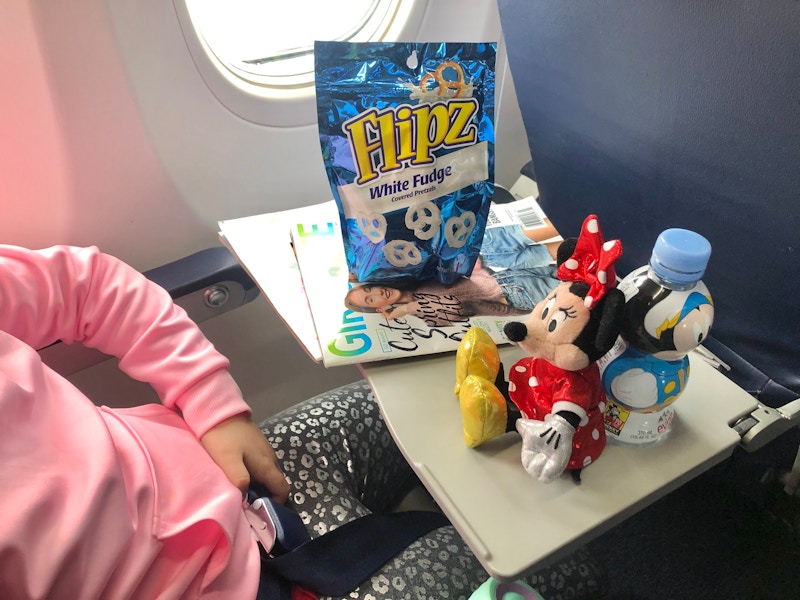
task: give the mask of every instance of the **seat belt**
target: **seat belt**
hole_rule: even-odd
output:
[[[261,579],[276,577],[297,585],[318,595],[343,596],[351,591],[415,540],[433,530],[450,523],[441,513],[426,511],[408,511],[385,514],[372,513],[353,520],[316,538],[311,539],[299,515],[295,512],[266,498],[257,498],[255,492],[250,492],[244,511],[262,548],[262,563],[266,571]],[[272,582],[269,587],[274,590],[280,588],[279,582]]]

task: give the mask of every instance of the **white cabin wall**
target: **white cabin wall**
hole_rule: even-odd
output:
[[[17,222],[0,224],[3,242],[34,246],[62,243],[81,245],[95,244],[144,270],[215,242],[212,231],[201,241],[197,235],[207,228],[180,199],[153,150],[129,87],[105,6],[100,0],[80,2],[11,0],[16,24],[3,20],[3,38],[10,34],[25,43],[31,53],[23,54],[14,48],[2,54],[3,67],[28,76],[21,78],[16,97],[0,99],[4,115],[22,115],[26,121],[40,124],[40,134],[26,152],[17,153],[18,142],[28,134],[21,128],[13,139],[2,140],[4,150],[14,154],[14,167],[32,173],[27,178],[16,172],[8,175],[19,200],[14,209],[21,216]]]
[[[234,114],[215,97],[196,68],[172,2],[161,0],[7,0],[0,5],[0,71],[7,77],[0,98],[0,176],[4,217],[0,222],[0,242],[36,247],[58,244],[95,245],[144,270],[218,243],[216,221],[320,202],[331,197],[318,145],[313,101],[275,108],[297,112],[291,120],[300,126],[280,127],[257,124]],[[309,395],[359,377],[356,368],[326,369],[311,362],[262,297],[248,305],[202,326],[218,347],[231,358],[233,372],[259,418]],[[501,36],[496,4],[483,0],[430,0],[415,40],[499,40]],[[530,155],[505,58],[501,56],[498,69],[496,181],[509,187]],[[100,401],[122,405],[137,402],[146,392],[138,385],[113,380],[113,362],[80,374],[74,380]],[[113,398],[105,397],[109,384],[115,389]]]
[[[189,51],[173,3],[156,0],[143,0],[135,3],[124,0],[106,0],[109,4],[121,53],[152,145],[180,193],[205,222],[213,224],[219,220],[315,203],[330,199],[330,191],[320,154],[313,97],[289,102],[273,100],[274,111],[291,115],[294,127],[268,126],[251,122],[229,110],[206,84]],[[483,0],[432,0],[427,3],[427,10],[415,39],[420,40],[500,40],[501,35],[496,3]],[[506,140],[497,149],[497,180],[506,185],[512,184],[529,155],[516,100],[503,53],[498,81],[498,138]],[[149,34],[145,42],[141,32],[146,30]]]
[[[3,242],[39,245],[46,240],[59,238],[65,234],[67,215],[64,193],[69,184],[69,175],[58,125],[56,108],[50,98],[48,77],[42,62],[37,38],[34,34],[34,21],[26,2],[2,2],[0,6],[0,70],[4,80],[0,90],[0,186],[2,196],[3,217],[0,221]],[[34,224],[35,214],[48,215]]]

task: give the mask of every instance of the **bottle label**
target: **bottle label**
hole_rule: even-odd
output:
[[[645,265],[638,268],[626,276],[618,285],[618,289],[623,292],[626,302],[627,302],[638,293],[642,280],[647,278],[648,265]]]
[[[647,413],[632,411],[611,401],[608,405],[604,415],[604,421],[606,432],[610,439],[627,444],[642,445],[657,442],[667,435],[671,429],[673,424],[675,413],[673,407],[668,407],[655,411]]]
[[[608,365],[615,359],[624,353],[628,346],[628,345],[621,336],[618,336],[612,348],[603,356],[597,360],[597,364],[600,371],[601,376]]]

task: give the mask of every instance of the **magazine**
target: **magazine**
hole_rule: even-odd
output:
[[[292,245],[290,231],[293,225],[304,220],[313,220],[320,214],[327,214],[324,204],[228,220],[218,222],[220,240],[233,254],[255,282],[263,294],[303,348],[315,362],[322,362],[322,354]]]
[[[347,267],[336,205],[332,202],[321,205],[291,227],[291,237],[304,291],[325,366],[360,363],[456,350],[459,342],[471,326],[481,326],[497,344],[507,343],[502,327],[507,321],[525,319],[536,304],[556,286],[555,249],[561,239],[534,199],[530,197],[510,203],[492,205],[480,257],[471,276],[449,286],[434,282],[424,282],[408,289],[393,288],[383,284],[370,285],[352,281]]]

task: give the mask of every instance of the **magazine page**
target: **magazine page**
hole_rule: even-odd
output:
[[[307,207],[222,221],[218,223],[220,240],[233,254],[255,282],[300,344],[313,360],[321,362],[322,354],[294,252],[290,232],[293,225],[304,220],[313,220],[317,215],[329,213],[323,204]],[[330,207],[335,211],[335,203],[331,200]]]
[[[533,198],[527,198],[507,204],[492,205],[480,256],[471,276],[447,286],[434,281],[428,281],[406,288],[364,284],[351,280],[346,264],[338,214],[334,204],[326,205],[327,214],[318,211],[313,218],[298,222],[292,229],[294,248],[321,348],[323,361],[326,366],[366,362],[455,350],[463,336],[471,326],[480,326],[499,344],[507,342],[501,327],[508,321],[524,319],[538,302],[556,286],[555,249],[561,239]]]

